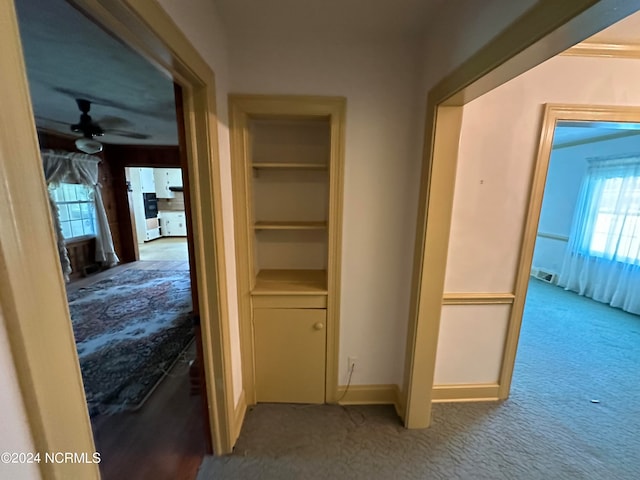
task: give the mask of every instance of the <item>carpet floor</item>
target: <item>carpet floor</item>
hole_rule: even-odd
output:
[[[528,295],[511,395],[507,401],[500,403],[454,403],[433,405],[433,426],[425,430],[405,430],[390,406],[314,406],[261,404],[250,409],[233,454],[225,457],[206,457],[201,467],[197,480],[222,479],[453,479],[640,479],[640,317],[622,312],[553,286],[532,280]]]

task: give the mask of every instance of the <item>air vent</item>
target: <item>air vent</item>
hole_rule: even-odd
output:
[[[536,268],[532,268],[531,272],[531,276],[535,278],[551,284],[557,284],[557,274],[543,269]]]

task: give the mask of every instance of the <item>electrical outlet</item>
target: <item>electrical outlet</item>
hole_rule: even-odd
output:
[[[347,368],[347,372],[350,373],[353,371],[355,372],[357,363],[357,357],[355,356],[350,356],[348,357]]]

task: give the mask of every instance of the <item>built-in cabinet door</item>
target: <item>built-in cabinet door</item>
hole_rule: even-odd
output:
[[[255,378],[256,400],[262,402],[311,403],[320,404],[325,402],[326,309],[311,309],[255,308],[254,312]]]

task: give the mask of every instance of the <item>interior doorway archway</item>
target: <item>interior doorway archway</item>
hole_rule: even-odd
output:
[[[93,452],[94,448],[82,388],[82,384],[64,296],[64,284],[58,267],[41,169],[37,138],[35,132],[14,6],[12,0],[2,0],[0,19],[3,26],[2,33],[3,106],[0,124],[0,152],[3,183],[1,188],[3,233],[0,237],[2,267],[0,275],[2,310],[36,451],[60,451]],[[225,269],[217,141],[214,74],[159,5],[155,2],[89,1],[74,2],[99,24],[149,59],[182,86],[184,95],[186,133],[192,190],[195,243],[205,363],[213,445],[217,454],[229,453],[233,444],[233,409]],[[54,478],[71,477],[98,478],[97,465],[41,464],[43,475]]]
[[[424,149],[414,261],[414,268],[404,378],[404,420],[406,428],[424,428],[430,425],[437,351],[451,221],[456,168],[463,105],[550,58],[637,10],[639,6],[636,2],[627,3],[612,1],[582,1],[557,3],[539,2],[432,88],[428,93]],[[508,398],[509,382],[504,381],[511,374],[504,368],[496,391],[500,399]],[[515,286],[512,294],[515,310],[524,298],[524,293]],[[517,329],[509,329],[506,341],[508,351],[517,340]]]

